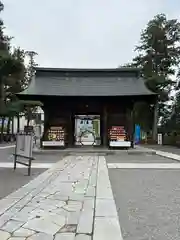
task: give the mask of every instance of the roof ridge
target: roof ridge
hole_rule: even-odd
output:
[[[38,71],[46,71],[55,72],[68,71],[66,72],[70,71],[74,72],[78,71],[85,72],[96,72],[100,71],[105,72],[111,71],[118,72],[125,71],[129,72],[133,71],[138,72],[141,70],[138,68],[125,67],[119,68],[56,68],[36,67],[35,70]]]

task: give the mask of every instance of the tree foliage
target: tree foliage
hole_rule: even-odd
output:
[[[26,52],[19,47],[15,48],[11,48],[11,37],[7,36],[4,31],[5,27],[2,19],[0,19],[0,117],[2,118],[1,129],[1,138],[2,140],[4,125],[4,121],[5,117],[9,117],[8,124],[10,127],[10,122],[13,118],[15,116],[19,118],[19,113],[23,112],[32,111],[36,105],[36,104],[41,106],[41,103],[35,102],[23,101],[19,101],[16,94],[22,91],[27,88],[34,74],[34,68],[36,65],[34,58],[35,55],[38,55],[35,52],[31,51]],[[25,65],[25,58],[28,54],[29,58],[29,63],[27,67]],[[4,9],[4,5],[0,0],[0,14]]]
[[[175,19],[167,19],[166,15],[162,14],[157,14],[153,19],[149,21],[145,29],[142,31],[139,45],[135,49],[137,56],[132,60],[131,66],[140,68],[142,76],[145,80],[147,87],[152,91],[158,94],[158,113],[159,117],[163,118],[167,114],[167,110],[168,106],[166,103],[169,99],[169,94],[174,87],[176,86],[176,82],[172,81],[171,77],[175,74],[175,67],[179,66],[180,60],[180,49],[179,45],[180,41],[180,23]],[[136,108],[137,121],[143,123],[144,121],[148,122],[150,118],[148,114],[142,118],[142,108],[140,109]],[[149,111],[153,114],[153,109],[149,105]],[[148,107],[144,104],[144,110]]]
[[[180,23],[176,19],[168,20],[164,14],[160,14],[155,16],[153,20],[149,21],[149,22],[145,30],[143,30],[141,36],[140,41],[140,45],[135,48],[138,53],[137,57],[133,59],[133,62],[136,66],[141,67],[143,76],[146,80],[148,87],[153,91],[157,93],[161,96],[163,94],[167,91],[171,90],[173,85],[175,84],[170,78],[170,76],[175,74],[175,67],[179,66],[180,58],[180,49],[179,45],[180,41]]]
[[[19,54],[23,52],[19,48],[13,50],[15,51],[11,51],[10,43],[11,37],[6,36],[4,33],[4,24],[1,18],[0,23],[0,115],[6,115],[8,114],[7,103],[8,102],[12,100],[13,95],[19,91],[20,91],[21,87],[21,80],[25,77],[23,76],[24,70],[24,64],[23,57],[18,55]],[[2,11],[4,7],[3,6],[2,2],[0,2],[0,11]]]

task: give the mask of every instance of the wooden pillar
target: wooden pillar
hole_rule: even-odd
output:
[[[44,112],[44,128],[41,140],[40,143],[41,141],[41,149],[43,147],[42,144],[43,141],[46,140],[47,140],[47,136],[48,124],[48,114],[49,116],[48,112],[48,108],[43,106],[42,108]]]
[[[131,147],[134,148],[134,137],[135,129],[134,114],[134,105],[131,110]]]
[[[103,138],[103,146],[106,147],[108,146],[108,133],[107,118],[107,107],[108,106],[104,105],[103,112],[103,132],[102,130]]]
[[[153,125],[153,129],[152,127],[153,131],[153,137],[154,143],[157,143],[157,139],[158,129],[158,102],[156,101],[154,105],[154,110]]]
[[[129,140],[131,143],[131,147],[134,148],[134,132],[135,128],[134,124],[135,126],[134,119],[134,104],[130,104],[132,105],[130,106],[129,107],[126,114],[127,118],[128,126],[128,132]]]
[[[74,145],[74,119],[73,114],[71,111],[69,114],[69,121],[68,128],[69,126],[68,133],[69,137],[68,138],[69,140],[68,145],[69,147],[73,147]]]
[[[135,102],[136,101],[132,100],[131,107],[131,147],[134,148],[134,143],[135,129],[135,114],[134,110]]]

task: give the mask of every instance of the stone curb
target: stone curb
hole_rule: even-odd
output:
[[[167,152],[161,151],[156,151],[156,155],[157,155],[168,158],[174,160],[178,161],[179,163],[180,159],[180,155],[175,154]]]
[[[161,151],[152,149],[148,149],[148,150],[152,150],[154,153],[156,155],[168,158],[176,161],[180,161],[180,155],[175,154],[168,152]],[[147,149],[148,148],[140,147],[141,148]]]
[[[107,165],[105,157],[99,157],[98,170],[97,180],[96,199],[95,203],[96,205],[95,210],[94,227],[94,231],[93,240],[102,240],[100,239],[107,240],[111,239],[116,240],[123,240],[122,235],[119,219],[113,194],[110,181],[109,176]]]
[[[66,156],[73,156],[85,154],[86,156],[87,154],[94,155],[102,156],[111,155],[119,155],[123,154],[134,155],[142,155],[147,154],[152,155],[156,155],[156,151],[152,149],[145,149],[147,148],[140,149],[140,147],[136,148],[138,149],[124,150],[100,150],[96,149],[88,150],[79,150],[75,149],[74,151],[70,150],[37,150],[32,152],[38,155],[42,154],[53,154],[58,153],[65,157]]]

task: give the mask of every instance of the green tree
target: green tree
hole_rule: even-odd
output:
[[[141,32],[140,43],[136,48],[137,56],[133,60],[131,66],[137,67],[141,68],[143,78],[149,89],[158,94],[158,101],[156,106],[159,118],[164,116],[165,112],[165,103],[169,98],[169,94],[171,90],[175,87],[176,82],[171,80],[171,76],[175,74],[175,67],[179,66],[180,58],[180,49],[179,45],[180,41],[180,24],[177,19],[172,19],[168,20],[165,14],[159,14],[149,21],[145,29]],[[153,133],[154,140],[156,139],[157,129],[157,116],[155,116],[154,121],[154,135]],[[152,108],[150,107],[151,114],[153,114]]]
[[[27,77],[26,75],[27,81],[28,86],[29,84],[32,80],[35,74],[35,69],[38,65],[35,60],[35,56],[39,55],[36,52],[32,51],[26,51],[26,54],[29,58],[29,62],[27,68]],[[31,103],[33,104],[26,102],[28,103],[24,105],[25,107],[25,115],[27,119],[27,127],[29,124],[31,119],[32,120],[33,118],[33,112],[35,112],[37,108],[36,105],[36,103]]]
[[[9,106],[9,102],[11,102],[15,96],[15,93],[19,91],[20,90],[21,80],[22,79],[24,79],[19,76],[23,73],[24,69],[24,65],[22,61],[18,58],[18,52],[20,52],[20,49],[16,49],[12,52],[10,44],[11,37],[6,36],[4,33],[4,24],[1,18],[0,20],[0,116],[2,117],[1,126],[1,140],[3,139],[4,125],[4,121],[6,116],[9,116],[11,112],[8,107]],[[3,11],[4,7],[1,1],[0,2],[0,12]]]
[[[10,128],[10,123],[12,120],[12,126],[14,126],[13,121],[15,116],[17,119],[17,129],[19,132],[20,124],[20,112],[22,111],[22,107],[20,108],[21,107],[12,108],[12,103],[19,101],[16,95],[16,94],[20,92],[25,88],[26,83],[26,70],[24,62],[25,57],[25,53],[24,50],[20,49],[20,47],[13,49],[12,54],[13,59],[19,63],[20,64],[20,68],[15,72],[8,77],[8,82],[7,80],[8,85],[6,89],[6,95],[8,103],[7,106],[9,119],[8,122],[7,133],[9,133]]]
[[[167,118],[163,118],[162,127],[165,130],[163,131],[172,132],[178,132],[176,133],[180,134],[180,91],[177,91],[174,98],[173,104],[169,105],[169,111],[167,115]]]
[[[34,76],[35,74],[35,69],[38,65],[35,60],[35,56],[39,55],[34,51],[27,51],[25,52],[26,56],[30,57],[29,58],[29,62],[27,68],[27,76],[28,82],[30,82]]]

